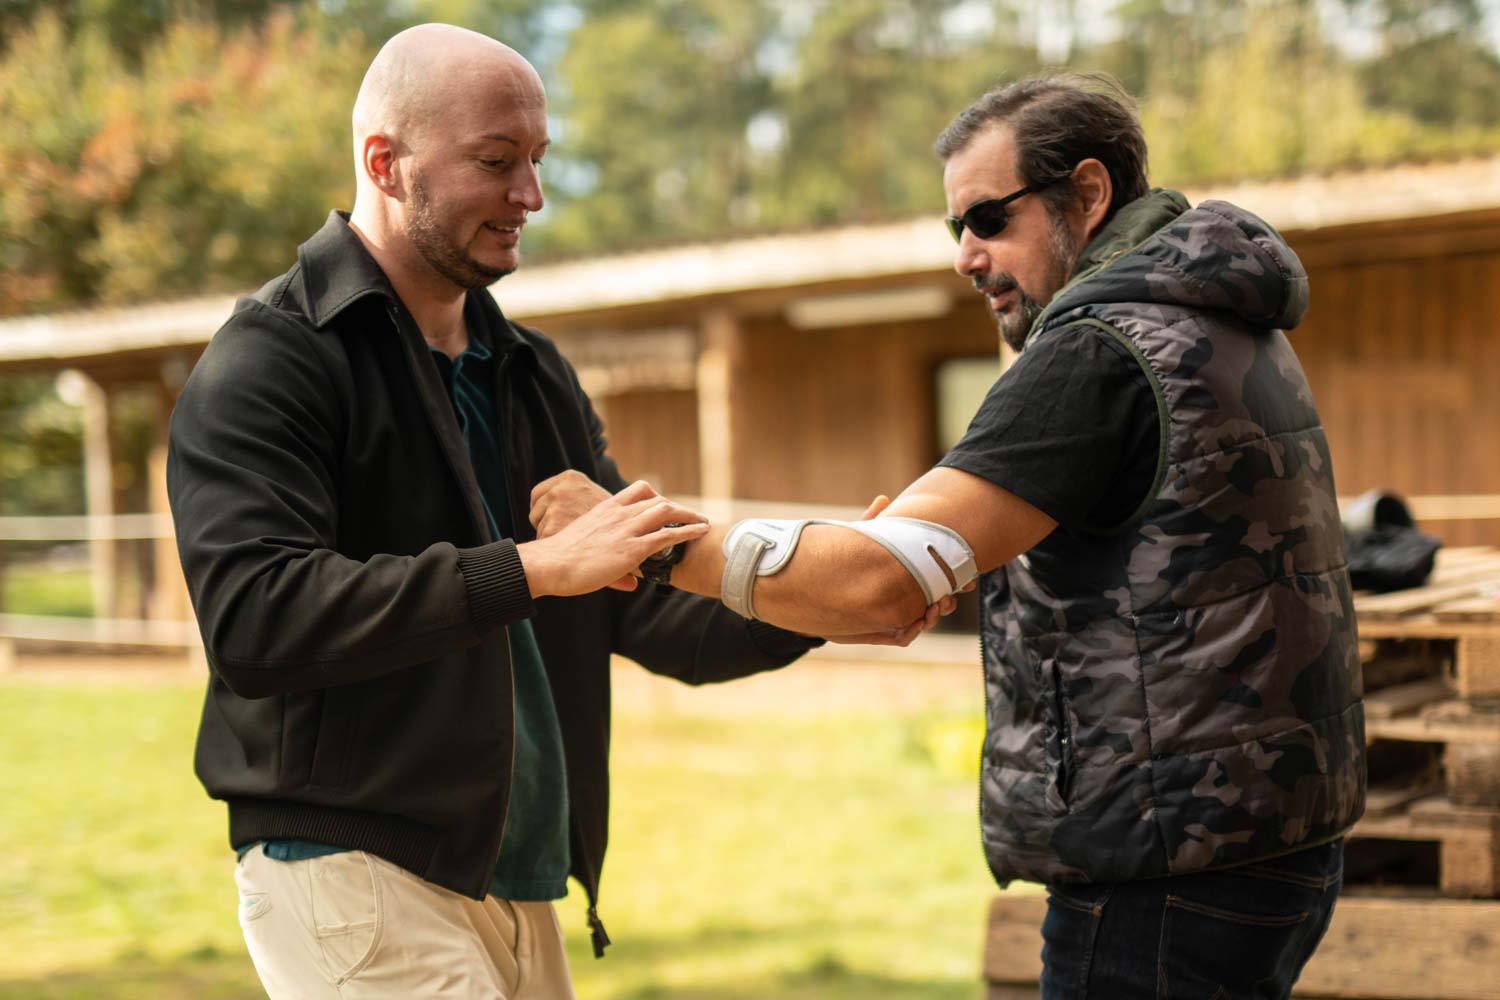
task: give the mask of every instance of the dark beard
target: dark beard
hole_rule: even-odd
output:
[[[1022,351],[1032,329],[1047,303],[1040,302],[1019,285],[1014,276],[1005,271],[973,279],[974,287],[982,293],[1000,292],[1014,288],[1017,299],[1016,308],[1008,315],[994,315],[1001,337],[1010,348],[1018,353]],[[1077,261],[1078,247],[1062,216],[1053,212],[1049,205],[1048,262],[1048,282],[1051,287],[1060,288],[1065,284]]]
[[[444,236],[432,207],[430,196],[422,179],[418,177],[413,179],[407,226],[407,238],[422,257],[434,270],[458,287],[468,290],[484,288],[514,271],[513,267],[496,268],[482,264],[461,248],[454,245]]]

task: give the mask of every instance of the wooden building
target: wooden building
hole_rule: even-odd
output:
[[[953,247],[935,212],[930,219],[750,238],[526,267],[494,289],[505,313],[550,333],[574,361],[602,413],[621,469],[678,494],[855,505],[902,488],[940,457],[1001,367],[997,334],[980,298],[951,268]],[[1500,543],[1500,156],[1186,192],[1192,200],[1224,197],[1264,216],[1287,235],[1312,275],[1312,310],[1293,336],[1323,413],[1342,495],[1389,487],[1411,498],[1424,527],[1453,544]],[[9,372],[73,370],[85,376],[90,514],[123,514],[118,468],[109,458],[111,400],[123,392],[146,393],[158,409],[156,443],[145,469],[147,512],[164,518],[165,428],[172,401],[202,347],[231,309],[231,296],[193,301],[0,321],[0,378]],[[142,616],[166,622],[188,618],[170,538],[156,542],[154,579]],[[100,537],[96,564],[107,573],[109,545]]]

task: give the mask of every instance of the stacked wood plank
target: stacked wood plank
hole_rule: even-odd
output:
[[[1423,588],[1356,598],[1366,685],[1366,714],[1371,766],[1369,799],[1365,818],[1355,827],[1349,849],[1348,883],[1425,885],[1448,897],[1500,898],[1500,551],[1479,548],[1444,551],[1431,581]]]
[[[1403,1000],[1500,1000],[1500,549],[1468,548],[1440,551],[1435,572],[1425,587],[1386,594],[1357,594],[1371,777],[1366,816],[1353,829],[1346,851],[1346,885],[1327,936],[1300,979],[1295,996]],[[1043,895],[1015,891],[1002,894],[992,905],[984,962],[990,1000],[1034,997],[1040,969],[1040,924],[1046,908]]]

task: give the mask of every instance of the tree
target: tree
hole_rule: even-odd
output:
[[[351,187],[346,119],[367,55],[356,36],[330,39],[318,19],[276,15],[255,31],[227,32],[207,24],[177,21],[143,51],[138,68],[127,65],[94,26],[69,35],[60,18],[45,14],[19,35],[0,65],[0,127],[20,141],[0,147],[0,168],[17,181],[0,192],[0,313],[53,308],[69,303],[130,301],[250,286],[286,268],[291,249],[316,228],[330,205],[348,204]]]

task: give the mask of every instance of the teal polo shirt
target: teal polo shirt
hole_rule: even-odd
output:
[[[491,895],[518,901],[554,900],[565,896],[570,857],[565,761],[559,722],[543,660],[529,619],[509,625],[515,692],[515,750],[507,819],[500,856],[488,890]],[[514,537],[495,388],[495,359],[491,350],[472,333],[467,351],[452,361],[435,349],[430,353],[449,393],[477,479],[490,528],[496,538]],[[299,860],[341,852],[343,848],[303,841],[266,841],[264,854],[276,860]]]

